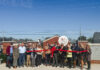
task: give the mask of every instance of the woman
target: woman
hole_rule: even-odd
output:
[[[50,46],[45,46],[45,51],[46,49],[45,53],[45,57],[46,61],[45,59],[46,65],[46,66],[49,65],[50,61],[50,52],[51,54],[49,47]]]
[[[36,56],[36,52],[33,52],[36,50],[36,46],[33,44],[32,48],[31,46],[31,52],[32,50],[31,55],[31,63],[32,67],[35,67],[35,62]]]
[[[69,51],[72,51],[70,44],[70,42],[67,46],[68,50],[67,55],[67,57],[69,68],[73,67],[72,66],[72,62],[71,64],[72,60],[72,52]]]
[[[77,57],[77,53],[75,52],[72,52],[72,58],[73,64],[73,68],[76,68],[76,63]],[[73,51],[77,51],[77,46],[74,44],[76,43],[72,44],[71,48],[72,50]]]
[[[31,52],[28,52],[26,53],[27,57],[27,67],[31,65]],[[29,51],[31,51],[31,45],[33,44],[29,43],[29,45],[28,45],[26,50]]]
[[[62,44],[60,48],[58,49],[60,50],[59,53],[60,58],[59,56],[60,60],[60,67],[64,67],[65,61],[64,63],[66,55],[66,52],[62,51],[67,49],[66,48],[63,44]]]
[[[88,68],[86,69],[90,70],[91,66],[91,49],[89,45],[86,45],[86,50],[87,50],[86,54],[87,52],[86,56]]]
[[[41,65],[42,59],[42,55],[43,51],[41,50],[43,50],[41,46],[39,44],[36,49],[37,51],[36,63],[36,67],[37,66]]]
[[[80,52],[79,54],[81,55],[79,56],[81,65],[81,70],[83,70],[84,61],[83,60],[84,56],[84,52]],[[79,48],[80,47],[79,51],[84,51],[84,48],[83,44],[79,44]]]
[[[14,44],[13,55],[13,65],[15,69],[17,67],[17,63],[19,55],[18,44]]]

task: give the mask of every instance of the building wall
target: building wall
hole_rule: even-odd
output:
[[[56,37],[53,37],[44,41],[43,44],[43,46],[47,46],[47,43],[51,44],[55,44],[55,42],[59,43],[58,42],[59,37],[58,36],[54,36]]]
[[[83,44],[84,45],[84,49],[86,45],[89,44],[91,48],[92,53],[91,56],[91,61],[92,63],[96,63],[100,64],[100,43],[89,43],[85,41],[79,41],[78,44]]]
[[[7,54],[6,53],[7,46],[10,46],[12,42],[4,42],[3,44],[2,42],[3,48],[3,54]],[[27,42],[30,43],[37,45],[39,43],[37,42]]]
[[[2,43],[3,47],[3,54],[6,54],[7,45],[8,46],[12,44],[9,42],[5,42],[7,43]]]
[[[95,32],[93,36],[93,43],[100,43],[100,32]]]
[[[27,42],[27,44],[31,43],[35,45],[36,47],[38,43],[39,42]]]
[[[92,51],[92,60],[100,60],[100,44],[97,44],[89,43],[90,46]]]
[[[90,46],[92,51],[91,57],[92,63],[99,63],[100,65],[100,42],[99,44],[93,43],[89,43]]]

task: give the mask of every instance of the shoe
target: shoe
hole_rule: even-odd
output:
[[[90,68],[87,68],[87,70],[90,70]]]
[[[11,66],[9,66],[9,69],[11,69]]]

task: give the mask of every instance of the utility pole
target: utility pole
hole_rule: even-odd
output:
[[[80,26],[80,42],[82,39],[81,38],[82,34],[81,25]]]

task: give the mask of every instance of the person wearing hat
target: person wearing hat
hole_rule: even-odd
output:
[[[13,44],[14,47],[13,52],[13,67],[16,68],[17,67],[17,63],[19,55],[19,53],[18,44]]]

